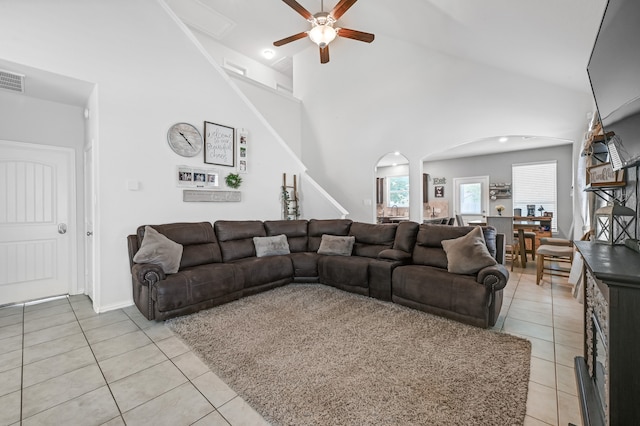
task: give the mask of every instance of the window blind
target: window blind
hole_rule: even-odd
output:
[[[512,178],[513,208],[520,208],[524,217],[527,213],[527,205],[535,205],[535,212],[537,216],[542,216],[544,211],[553,213],[552,228],[552,232],[557,232],[557,161],[516,164],[512,164]],[[539,210],[542,205],[543,210]]]

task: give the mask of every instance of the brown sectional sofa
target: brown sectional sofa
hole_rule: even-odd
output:
[[[209,222],[151,225],[153,229],[183,246],[179,270],[174,274],[165,274],[159,265],[144,263],[136,263],[132,260],[143,242],[145,226],[140,226],[135,234],[127,237],[132,276],[134,301],[139,310],[149,319],[161,320],[202,310],[243,297],[295,282],[317,282],[351,292],[401,304],[481,327],[494,326],[502,303],[502,290],[509,279],[509,271],[503,266],[504,244],[503,236],[490,227],[483,228],[487,248],[499,263],[485,268],[473,275],[460,275],[447,272],[447,257],[439,241],[461,237],[475,228],[434,225],[419,225],[413,222],[379,225],[356,222],[346,219],[288,221],[216,221],[212,226]],[[324,234],[356,237],[351,256],[331,256],[317,253]],[[277,236],[286,235],[290,254],[257,257],[253,237]]]

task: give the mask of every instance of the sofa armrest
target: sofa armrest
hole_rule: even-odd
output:
[[[400,261],[405,263],[411,260],[412,255],[402,250],[396,249],[385,249],[378,254],[378,259],[381,260]]]
[[[132,274],[140,284],[151,287],[156,283],[166,278],[165,274],[160,265],[145,263],[139,264],[134,264],[132,268]]]
[[[506,286],[509,278],[509,272],[505,266],[501,264],[495,264],[497,265],[489,266],[484,268],[479,271],[476,278],[477,282],[491,288],[494,292],[502,289]]]

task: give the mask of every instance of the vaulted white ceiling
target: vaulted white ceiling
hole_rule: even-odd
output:
[[[339,21],[340,26],[373,33],[378,37],[386,37],[409,42],[504,69],[569,88],[584,91],[588,89],[586,66],[605,5],[607,0],[431,0],[359,0]],[[169,4],[186,23],[210,35],[226,46],[267,65],[273,65],[307,48],[314,48],[310,40],[302,39],[278,48],[273,47],[272,42],[309,29],[309,24],[296,12],[280,0],[166,0]],[[312,13],[320,12],[321,0],[297,0],[300,4]],[[261,52],[269,47],[277,53],[270,61],[262,57]],[[327,0],[324,4],[324,11],[330,11],[339,0]],[[404,65],[385,62],[385,58],[380,58],[380,65],[392,68]]]

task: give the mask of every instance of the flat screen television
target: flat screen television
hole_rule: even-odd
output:
[[[608,144],[612,160],[618,153],[623,167],[629,167],[640,163],[640,0],[609,0],[606,8],[587,68],[593,93],[605,133],[614,132],[617,137],[615,141]],[[612,152],[612,148],[617,148],[621,152]]]

